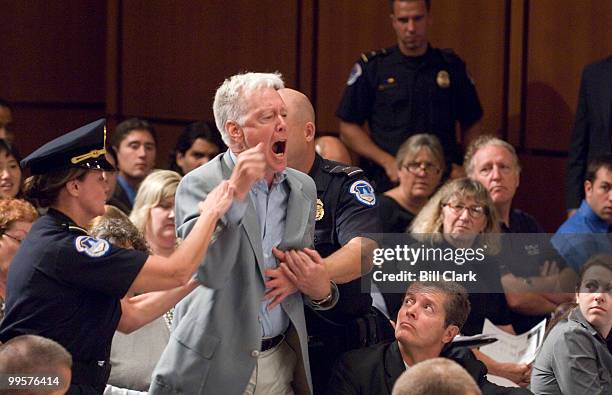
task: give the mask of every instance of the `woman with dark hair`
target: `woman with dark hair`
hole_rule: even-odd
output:
[[[24,240],[9,269],[5,319],[0,325],[0,341],[4,342],[19,335],[34,334],[55,340],[70,352],[74,360],[69,394],[99,394],[103,392],[110,371],[109,356],[112,338],[116,329],[128,333],[146,324],[166,312],[185,294],[184,289],[193,286],[191,276],[203,259],[217,222],[230,206],[233,199],[233,190],[227,182],[221,183],[198,206],[200,213],[190,234],[169,258],[119,247],[103,239],[90,236],[85,229],[94,217],[104,214],[108,188],[105,172],[114,168],[105,160],[105,121],[99,120],[49,142],[22,161],[22,166],[31,168],[32,176],[26,182],[24,193],[27,198],[48,209],[47,213],[36,222]],[[120,303],[120,298],[129,293],[144,293],[131,303]],[[162,290],[167,292],[145,293]]]
[[[22,172],[19,163],[20,157],[16,149],[10,144],[6,140],[0,139],[0,198],[13,198],[19,195],[21,191]]]
[[[598,255],[593,257],[581,268],[576,290],[577,307],[570,311],[567,317],[550,330],[534,363],[531,382],[531,390],[536,394],[612,394],[612,355],[605,341],[610,336],[612,325],[612,255]]]
[[[170,153],[169,164],[169,169],[177,172],[183,175],[207,162],[223,151],[227,149],[226,145],[222,141],[221,136],[215,125],[211,123],[202,121],[190,124],[186,127],[178,139],[174,150]]]

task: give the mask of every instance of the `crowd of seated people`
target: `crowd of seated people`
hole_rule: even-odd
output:
[[[493,136],[481,136],[468,148],[465,161],[467,178],[442,181],[445,163],[439,141],[434,135],[420,134],[410,137],[400,148],[397,155],[398,185],[380,195],[378,210],[385,233],[411,232],[414,240],[456,248],[473,246],[490,232],[536,233],[544,232],[533,217],[513,207],[511,203],[517,189],[520,167],[514,148],[506,142]],[[557,273],[582,268],[577,295],[579,307],[564,315],[556,330],[547,335],[545,344],[532,369],[531,365],[498,362],[475,349],[469,354],[485,363],[479,371],[502,376],[537,393],[545,393],[552,388],[563,394],[585,389],[609,388],[610,299],[609,256],[602,256],[586,265],[580,264],[588,257],[609,247],[605,238],[590,251],[588,241],[575,246],[576,238],[559,240],[562,235],[578,233],[584,237],[608,225],[607,178],[612,169],[611,156],[602,156],[591,162],[585,181],[585,200],[575,216],[560,228],[556,243],[559,254],[555,263]],[[133,167],[147,174],[138,184],[130,217],[110,205],[105,216],[93,222],[91,234],[123,247],[145,250],[163,256],[170,256],[177,245],[174,217],[174,194],[181,178],[176,172],[162,170],[152,171],[151,158],[147,159],[147,144],[154,149],[155,136],[146,129],[138,129],[135,135],[149,141],[134,143],[129,139],[134,132],[125,132],[127,141],[118,140],[110,159],[116,163],[135,161]],[[500,292],[469,292],[470,312],[460,326],[462,334],[480,334],[485,317],[511,333],[525,331],[573,298],[565,292],[536,292],[537,287],[516,289],[516,285],[542,281],[538,268],[531,273],[516,273],[490,259],[488,273],[498,279]],[[111,356],[112,369],[106,393],[136,393],[147,390],[157,360],[163,351],[171,330],[171,310],[130,335],[115,334]],[[4,294],[9,263],[38,214],[33,206],[21,199],[22,179],[18,153],[13,145],[0,139],[0,175],[1,265],[0,291]],[[199,130],[206,123],[194,123],[187,128],[177,144],[171,166],[185,173],[204,164],[221,151],[220,136],[210,138],[211,129]],[[336,373],[327,389],[328,393],[369,393],[365,391],[341,389],[348,385],[342,381],[353,375],[367,381],[359,366],[369,358],[358,356],[338,360],[342,380]],[[561,334],[572,320],[592,331],[593,340],[571,351],[568,343],[560,346]],[[395,320],[406,302],[403,293],[384,294],[385,299],[383,311]],[[578,376],[572,369],[572,360],[584,368],[584,360],[577,359],[580,353],[592,353],[582,357],[593,362],[592,370]],[[585,276],[593,277],[592,270],[599,270],[596,289],[585,283]],[[391,390],[402,369],[392,381],[378,383],[381,393]],[[396,392],[411,385],[407,378],[398,382]],[[181,292],[185,294],[198,285],[193,282]],[[153,127],[145,121],[138,120],[139,127]],[[480,385],[482,393],[499,393],[484,388]],[[337,138],[328,147],[342,145]],[[120,178],[127,175],[118,164]],[[386,338],[386,347],[396,339]],[[586,257],[575,258],[578,252]],[[567,265],[563,255],[570,257]]]
[[[542,233],[542,228],[533,217],[513,207],[511,203],[517,189],[520,166],[513,146],[496,137],[485,135],[474,141],[467,151],[465,162],[467,178],[443,181],[445,162],[439,141],[434,135],[418,134],[409,138],[400,148],[397,155],[398,185],[379,196],[378,211],[385,233],[412,233],[412,241],[456,248],[472,247],[490,233]],[[576,242],[574,238],[560,244],[560,236],[572,233],[600,232],[593,224],[608,224],[607,176],[612,170],[611,156],[602,156],[591,162],[585,182],[585,199],[577,214],[559,229],[554,273],[584,269],[580,278],[577,298],[580,308],[564,315],[557,329],[547,336],[545,345],[534,366],[529,365],[497,362],[474,348],[468,355],[484,363],[479,371],[504,377],[537,393],[544,393],[553,387],[562,393],[569,393],[580,388],[609,388],[610,327],[605,324],[595,327],[593,322],[609,320],[610,284],[606,263],[610,258],[605,255],[587,265],[580,264],[585,258],[575,258],[578,252],[589,256],[606,251],[607,242],[605,238],[591,250],[593,243],[584,242],[568,252]],[[149,251],[161,256],[170,256],[177,245],[174,217],[174,194],[182,177],[173,171],[153,170],[149,152],[155,148],[155,136],[147,129],[123,132],[125,141],[117,138],[109,160],[118,164],[119,177],[129,177],[119,164],[128,162],[145,176],[136,187],[132,210],[119,203],[130,215],[113,206],[108,206],[106,215],[95,220],[90,234],[119,246]],[[566,292],[543,292],[532,284],[545,278],[537,268],[530,273],[517,273],[492,259],[486,275],[497,278],[497,292],[469,292],[470,312],[460,326],[462,334],[480,334],[485,317],[509,333],[523,332],[574,298]],[[111,357],[112,368],[105,394],[138,393],[148,389],[153,371],[170,335],[172,310],[169,305],[169,312],[129,335],[118,333],[114,336]],[[18,152],[13,145],[0,139],[0,193],[0,216],[2,221],[0,289],[4,295],[9,263],[38,214],[33,206],[21,199],[22,178]],[[219,135],[211,138],[211,125],[202,122],[189,125],[177,143],[171,167],[186,173],[206,163],[224,148]],[[558,333],[573,319],[580,325],[592,325],[594,340],[581,346],[580,352],[592,353],[594,380],[574,374],[569,361],[577,357],[578,350],[569,351],[569,345],[549,345],[562,339]],[[338,361],[342,379],[335,372],[327,389],[328,393],[369,393],[362,390],[346,390],[344,381],[352,375],[368,382],[371,391],[380,384],[380,393],[391,390],[401,371],[390,381],[371,384],[358,367],[369,357],[358,357],[364,351]],[[385,317],[400,323],[401,310],[406,303],[404,294],[383,292]],[[580,292],[585,286],[583,277],[599,265],[605,273],[598,274],[598,289]],[[327,135],[327,146],[333,148],[343,143]],[[396,392],[409,387],[410,378],[398,382]],[[129,120],[140,128],[153,127],[144,120]],[[180,292],[185,295],[198,285],[193,281]],[[147,142],[131,142],[132,135],[143,137]],[[478,385],[480,379],[468,367],[464,366]],[[588,301],[602,306],[591,313]],[[388,346],[397,340],[387,337],[381,344]],[[501,393],[489,390],[479,385],[481,393]],[[126,294],[126,303],[137,296]],[[464,391],[478,391],[468,385]],[[419,368],[406,377],[414,377]],[[434,354],[445,356],[443,351]]]
[[[370,254],[363,253],[361,292],[371,294],[373,321],[354,321],[373,328],[357,328],[374,336],[341,356],[324,344],[309,362],[309,315],[341,329],[332,319],[335,307],[352,303],[342,298],[343,281],[331,274],[335,267],[310,248],[334,233],[315,231],[315,222],[330,218],[337,231],[334,209],[317,198],[320,187],[305,173],[287,167],[311,157],[287,158],[288,123],[296,117],[287,111],[309,111],[299,117],[315,131],[313,108],[289,107],[290,98],[278,74],[247,73],[244,86],[231,76],[218,90],[214,105],[215,122],[196,121],[187,125],[169,154],[168,170],[155,169],[159,143],[154,125],[145,119],[127,118],[109,133],[108,146],[93,146],[92,141],[102,141],[102,124],[57,138],[20,162],[19,137],[10,132],[13,114],[8,103],[0,99],[0,337],[0,375],[15,373],[52,374],[62,378],[54,393],[89,394],[193,393],[195,387],[206,393],[211,382],[247,394],[323,393],[332,394],[612,394],[612,244],[608,236],[612,225],[612,153],[603,153],[584,162],[584,201],[549,240],[535,217],[513,206],[522,170],[514,145],[487,133],[467,140],[462,168],[454,133],[456,122],[471,138],[483,113],[472,85],[465,81],[464,113],[451,120],[453,134],[422,125],[397,131],[388,141],[383,136],[388,119],[377,117],[373,98],[363,101],[356,96],[369,94],[367,85],[379,69],[372,69],[406,49],[413,64],[447,62],[452,75],[438,72],[434,83],[442,90],[466,67],[455,55],[441,55],[422,37],[420,44],[401,40],[402,25],[418,26],[429,14],[429,0],[391,1],[392,23],[399,39],[398,48],[362,57],[351,73],[339,112],[341,138],[322,135],[299,151],[347,164],[330,170],[353,176],[359,152],[373,173],[362,175],[380,189],[350,179],[346,194],[378,216],[384,236],[370,236],[386,247],[390,240],[402,240],[412,249],[487,250],[483,265],[459,264],[456,274],[476,273],[480,281],[403,281],[372,287]],[[479,349],[452,345],[455,336],[482,334],[486,319],[510,335],[526,332],[544,319],[552,323],[533,364],[496,360]],[[342,249],[330,252],[338,268],[356,262]],[[448,269],[446,258],[429,261],[428,271]],[[238,327],[209,322],[214,312],[216,321],[232,316]],[[401,274],[402,266],[392,262],[381,267],[389,273]],[[394,77],[373,89],[394,92]],[[50,228],[70,239],[50,242]],[[37,318],[37,302],[53,305]],[[502,376],[510,386],[493,385],[493,376]],[[93,349],[100,360],[83,363]],[[231,361],[230,366],[216,366],[217,360]],[[26,167],[33,176],[24,185]],[[365,134],[365,121],[372,130],[371,138]],[[95,269],[98,258],[108,267]],[[329,353],[329,360],[311,367]],[[5,298],[10,312],[5,321]],[[26,236],[35,223],[34,236]],[[349,239],[363,237],[355,231]]]

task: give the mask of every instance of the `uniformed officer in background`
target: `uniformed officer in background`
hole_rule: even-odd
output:
[[[478,133],[477,125],[483,113],[474,84],[467,73],[465,63],[451,50],[440,50],[428,45],[427,34],[431,23],[430,0],[390,0],[392,26],[397,36],[397,45],[380,51],[363,54],[351,71],[344,94],[336,114],[340,119],[340,133],[342,139],[348,147],[362,157],[362,167],[375,184],[377,190],[380,194],[390,188],[397,180],[397,168],[394,157],[400,145],[410,136],[419,133],[432,133],[438,137],[443,147],[448,169],[453,169],[451,176],[459,176],[462,156],[456,137],[456,121],[460,124],[465,145]],[[368,121],[369,134],[363,124]]]
[[[309,353],[314,393],[321,393],[325,390],[334,362],[343,352],[377,342],[376,318],[372,308],[372,300],[366,286],[362,291],[360,277],[370,270],[371,252],[377,245],[372,235],[381,231],[377,211],[375,193],[361,169],[324,159],[315,152],[315,138],[314,109],[306,96],[296,90],[282,89],[278,91],[287,107],[287,125],[288,133],[287,154],[289,166],[309,174],[314,180],[317,187],[317,198],[315,220],[315,247],[327,269],[331,279],[337,283],[340,291],[340,299],[336,307],[324,313],[305,310],[309,340]]]

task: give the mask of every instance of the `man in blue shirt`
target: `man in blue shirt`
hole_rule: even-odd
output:
[[[612,245],[609,235],[612,218],[612,154],[606,154],[592,160],[588,166],[584,184],[585,197],[576,213],[562,224],[552,240],[554,246],[572,268],[577,271],[591,256],[600,253],[612,253]]]

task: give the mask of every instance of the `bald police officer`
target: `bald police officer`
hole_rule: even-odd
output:
[[[381,231],[378,217],[374,190],[366,179],[362,169],[324,159],[315,152],[315,137],[314,110],[307,97],[298,91],[282,88],[279,92],[287,107],[288,144],[287,151],[289,166],[309,174],[314,179],[317,189],[315,236],[315,247],[325,265],[332,280],[339,284],[340,300],[335,308],[324,313],[305,310],[309,339],[309,354],[315,395],[325,390],[333,364],[342,352],[376,342],[377,338],[376,320],[372,312],[372,302],[368,289],[362,290],[359,278],[370,269],[367,263],[372,261],[366,258],[362,266],[362,250],[367,257],[376,244],[370,235]]]

